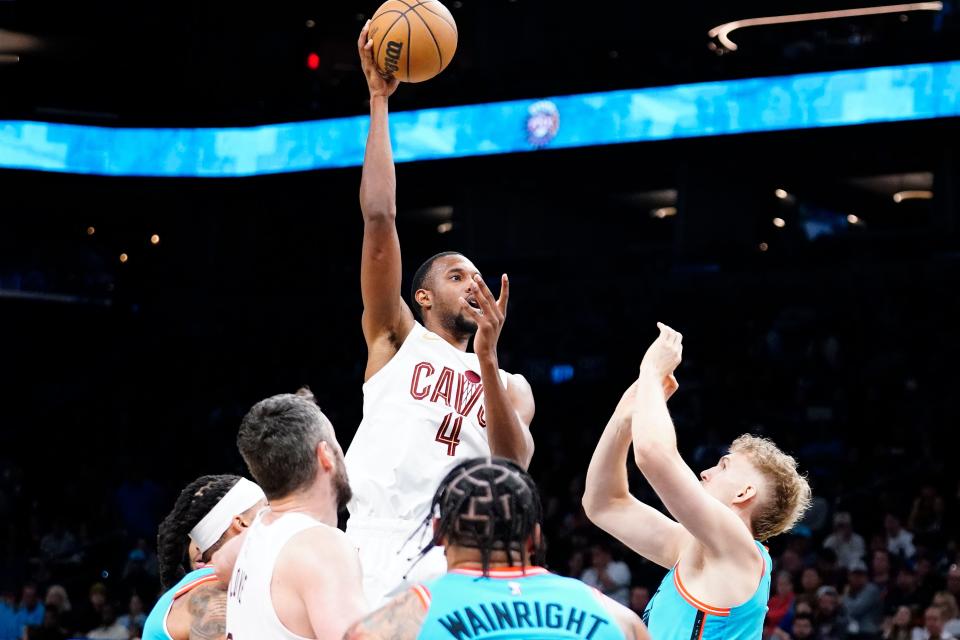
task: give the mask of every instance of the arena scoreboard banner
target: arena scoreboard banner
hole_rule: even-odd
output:
[[[960,61],[943,62],[692,84],[400,112],[390,115],[396,161],[405,162],[649,141],[955,117],[960,116]],[[115,128],[29,121],[0,121],[0,168],[115,176],[225,178],[359,166],[363,158],[369,117],[363,116],[242,128]]]

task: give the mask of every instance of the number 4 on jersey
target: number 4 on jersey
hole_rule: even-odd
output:
[[[453,413],[449,413],[444,417],[436,436],[436,441],[447,446],[447,452],[448,456],[455,456],[456,449],[460,441],[460,436],[463,420],[463,416]]]

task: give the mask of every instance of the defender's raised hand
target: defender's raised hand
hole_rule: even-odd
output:
[[[473,308],[462,296],[459,300],[461,307],[473,316],[478,326],[474,341],[474,352],[479,356],[496,356],[497,342],[506,317],[509,294],[509,280],[505,273],[501,278],[501,290],[499,298],[495,299],[492,293],[480,275],[476,273],[473,277],[476,288],[476,299],[480,309]]]
[[[370,21],[368,20],[361,31],[358,41],[358,50],[364,74],[365,74],[371,98],[378,97],[389,97],[394,93],[399,85],[399,80],[392,76],[384,74],[380,71],[376,62],[373,47],[373,41],[369,36]]]
[[[647,376],[662,381],[671,377],[682,360],[682,334],[659,322],[660,334],[647,351],[643,358],[640,368],[640,377]],[[665,392],[670,391],[665,384]]]

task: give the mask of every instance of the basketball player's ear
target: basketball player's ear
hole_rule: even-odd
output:
[[[325,472],[331,472],[335,467],[335,458],[333,449],[327,442],[321,441],[317,447],[317,454],[318,462]]]
[[[431,292],[425,289],[419,289],[415,294],[415,298],[417,302],[420,306],[423,311],[429,310],[432,306]]]
[[[748,502],[756,496],[757,492],[755,486],[751,485],[747,485],[738,492],[733,501],[733,504],[742,504]]]

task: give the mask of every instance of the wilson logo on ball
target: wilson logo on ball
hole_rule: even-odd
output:
[[[399,63],[403,45],[401,42],[389,41],[387,44],[385,65],[387,73],[395,73],[399,68]]]

